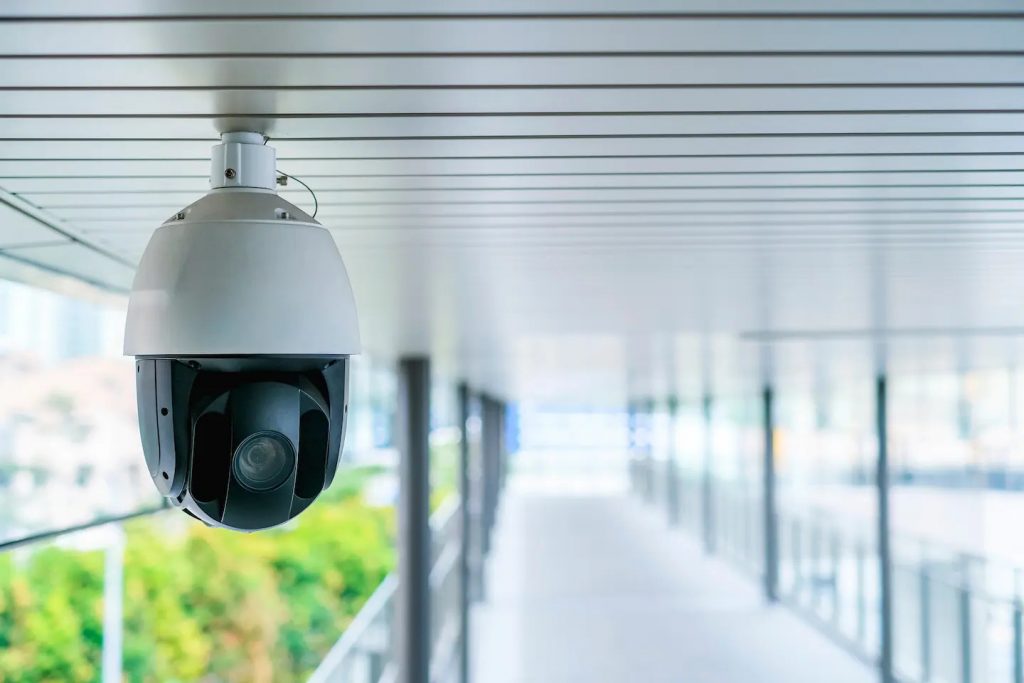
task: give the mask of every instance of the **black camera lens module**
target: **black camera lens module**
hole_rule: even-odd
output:
[[[232,464],[232,469],[235,479],[245,488],[255,492],[265,492],[275,489],[288,479],[295,467],[295,452],[289,440],[278,432],[266,431],[251,435],[241,442],[235,451]]]

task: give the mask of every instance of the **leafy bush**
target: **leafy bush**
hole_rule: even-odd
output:
[[[302,680],[308,676],[394,564],[392,511],[367,506],[357,493],[374,470],[342,470],[331,490],[287,528],[248,535],[206,528],[173,512],[126,523],[123,662],[125,679],[132,682],[241,681],[252,683]],[[15,683],[99,680],[102,643],[103,554],[51,546],[29,552],[0,554],[0,681]]]

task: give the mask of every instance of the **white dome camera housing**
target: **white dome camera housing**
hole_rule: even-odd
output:
[[[128,307],[124,353],[135,357],[140,430],[149,472],[161,493],[174,505],[211,526],[250,531],[283,524],[307,507],[332,482],[343,443],[347,413],[348,358],[361,351],[356,306],[344,263],[329,232],[308,215],[276,194],[276,155],[260,133],[226,133],[214,148],[210,193],[170,217],[152,236],[136,271]]]

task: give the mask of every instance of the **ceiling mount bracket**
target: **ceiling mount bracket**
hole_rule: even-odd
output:
[[[276,151],[265,143],[266,139],[262,133],[243,131],[222,133],[221,143],[213,147],[211,155],[212,161],[210,180],[210,189],[247,188],[255,188],[271,190],[276,189]]]

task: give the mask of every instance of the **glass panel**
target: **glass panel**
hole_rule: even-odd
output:
[[[681,524],[699,539],[703,537],[704,510],[703,505],[703,474],[705,470],[705,432],[703,410],[699,400],[684,400],[679,404],[675,435],[680,474],[680,496]]]
[[[895,557],[911,580],[898,584],[893,596],[896,612],[917,617],[904,619],[895,633],[899,668],[911,675],[945,681],[1010,681],[1021,666],[1019,608],[1020,573],[1024,563],[1024,546],[1017,524],[1022,512],[1019,469],[1022,455],[1020,434],[1019,373],[1006,366],[970,372],[907,372],[893,377],[891,406],[892,498]]]
[[[103,516],[124,513],[159,504],[159,497],[145,467],[138,430],[132,360],[121,356],[124,310],[77,299],[17,283],[0,281],[0,404],[0,541],[84,523]]]
[[[763,563],[762,524],[763,452],[763,432],[760,401],[755,397],[722,397],[712,405],[711,436],[714,447],[712,468],[716,545],[724,555],[752,573],[760,573]]]
[[[804,379],[794,377],[776,391],[776,454],[780,535],[780,591],[784,598],[847,641],[872,656],[877,654],[879,626],[878,558],[876,553],[877,497],[873,484],[877,454],[874,417],[875,406],[874,383],[870,377],[856,377]]]

